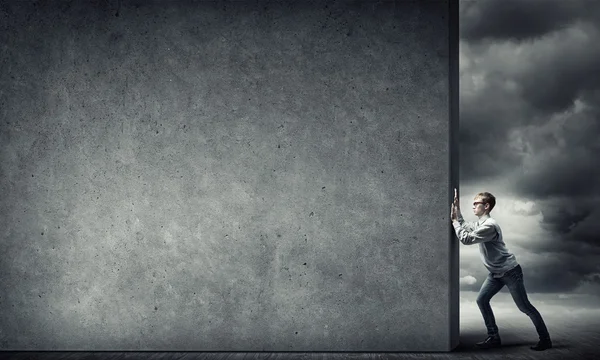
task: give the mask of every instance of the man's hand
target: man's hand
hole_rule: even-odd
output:
[[[451,221],[459,220],[458,219],[458,214],[460,214],[460,204],[458,196],[457,190],[458,189],[454,188],[454,198],[453,202],[451,206],[451,213],[450,217]]]
[[[457,217],[456,208],[454,204],[452,204],[451,207],[451,212],[450,217],[451,221],[453,221],[457,220]]]
[[[457,190],[458,189],[454,188],[454,199],[452,207],[451,215],[451,219],[452,221],[457,220],[460,215],[460,202],[458,197]]]
[[[457,190],[455,187],[454,191],[454,195],[455,194],[453,203],[457,210],[458,212],[460,209],[460,204],[459,199],[457,194]]]

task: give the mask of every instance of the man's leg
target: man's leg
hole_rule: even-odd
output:
[[[529,316],[533,323],[539,336],[541,343],[533,350],[542,350],[552,347],[549,334],[545,324],[541,315],[536,308],[532,305],[528,299],[526,290],[524,284],[522,268],[519,266],[507,273],[502,279],[507,286],[519,310]]]
[[[498,330],[490,303],[491,298],[500,291],[504,284],[503,282],[498,279],[493,278],[489,273],[481,288],[477,300],[477,304],[482,314],[488,335],[493,337],[498,336]]]

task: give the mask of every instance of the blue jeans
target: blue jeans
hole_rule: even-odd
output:
[[[519,264],[518,266],[505,273],[501,278],[495,278],[489,273],[481,288],[477,299],[477,303],[483,316],[484,322],[489,336],[493,336],[498,335],[498,329],[490,303],[491,298],[496,294],[506,285],[508,288],[519,310],[529,316],[535,327],[540,339],[550,339],[549,334],[545,324],[540,314],[534,306],[529,302],[524,284],[522,268]]]

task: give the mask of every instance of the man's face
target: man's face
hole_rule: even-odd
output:
[[[482,199],[480,198],[475,198],[474,201],[473,205],[473,209],[474,215],[479,216],[485,215],[484,214],[486,210],[486,205],[488,204],[483,203]]]

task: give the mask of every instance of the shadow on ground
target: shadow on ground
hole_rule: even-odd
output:
[[[485,340],[486,336],[487,336],[485,332],[467,330],[465,331],[461,331],[459,345],[454,350],[454,352],[472,352],[499,353],[505,352],[505,350],[511,350],[521,348],[529,350],[529,346],[534,346],[537,342],[537,338],[532,338],[531,341],[527,341],[520,338],[515,334],[508,332],[502,333],[502,345],[500,348],[484,349],[479,349],[475,347],[475,343]],[[560,343],[553,341],[553,349],[572,349],[568,344]]]
[[[485,332],[467,330],[469,331],[461,331],[459,344],[454,351],[459,352],[487,352],[491,353],[500,351],[501,353],[503,349],[516,348],[528,348],[536,343],[535,338],[530,341],[526,341],[514,337],[509,334],[502,334],[502,345],[500,348],[484,349],[479,349],[475,347],[476,343],[484,340],[487,336]]]

